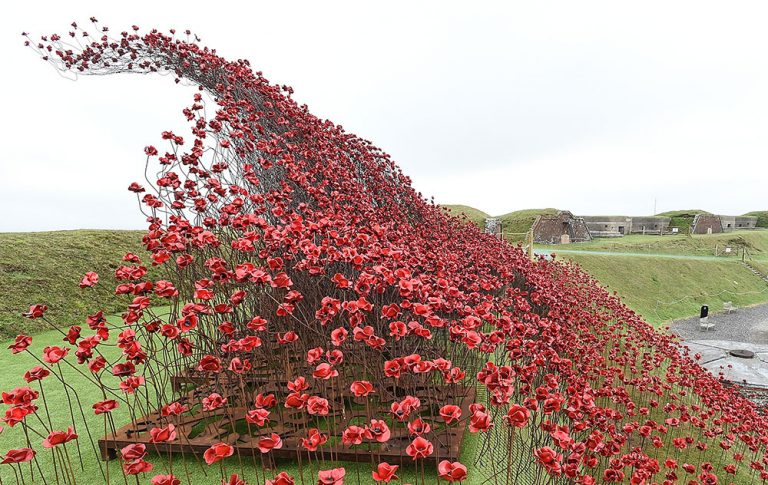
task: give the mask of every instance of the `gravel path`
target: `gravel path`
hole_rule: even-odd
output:
[[[768,345],[768,303],[746,308],[738,308],[730,314],[724,313],[710,314],[709,322],[715,324],[714,331],[700,331],[699,326],[699,317],[694,317],[676,321],[670,325],[670,331],[686,340],[728,340],[746,342],[756,344]]]

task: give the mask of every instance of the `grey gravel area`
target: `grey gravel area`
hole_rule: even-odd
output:
[[[727,340],[745,342],[755,344],[768,345],[768,303],[746,308],[738,308],[729,314],[723,312],[714,314],[710,313],[709,322],[715,325],[713,330],[704,331],[700,330],[698,317],[675,321],[670,326],[670,331],[685,340]]]

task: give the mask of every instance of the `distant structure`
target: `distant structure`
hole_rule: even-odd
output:
[[[628,234],[653,234],[660,235],[666,233],[669,229],[671,218],[657,216],[639,217],[617,216],[581,216],[587,226],[592,237],[621,237]]]
[[[672,218],[662,216],[575,216],[569,211],[560,211],[554,215],[538,215],[531,228],[534,242],[540,244],[565,244],[589,241],[595,238],[608,238],[621,237],[631,234],[656,235],[677,234],[678,228],[670,227]],[[757,228],[758,216],[731,216],[707,214],[702,213],[695,216],[690,229],[691,234],[713,234],[741,230]],[[501,221],[497,218],[486,218],[484,232],[502,237]]]
[[[720,216],[711,214],[697,214],[695,217],[691,226],[691,234],[715,234],[724,232]]]
[[[570,211],[561,211],[554,215],[538,215],[532,227],[534,243],[543,244],[567,244],[575,242],[583,242],[593,240],[590,232],[583,218],[574,216]]]
[[[758,217],[754,216],[731,216],[721,215],[720,217],[722,226],[724,232],[729,232],[735,230],[754,229],[757,227]]]
[[[500,238],[502,237],[502,225],[500,219],[496,218],[485,218],[484,233],[492,234]]]
[[[735,216],[704,214],[697,214],[691,226],[691,234],[711,234],[735,231],[736,230],[747,230],[756,228],[758,218],[754,216]]]

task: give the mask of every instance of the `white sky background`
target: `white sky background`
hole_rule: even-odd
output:
[[[295,100],[388,151],[423,193],[441,203],[464,203],[495,215],[523,208],[556,207],[582,214],[650,214],[656,196],[659,210],[698,208],[731,215],[768,208],[768,12],[767,2],[498,2],[238,2],[67,2],[18,2],[0,15],[0,51],[4,109],[0,124],[0,231],[94,228],[143,228],[145,224],[127,184],[143,179],[143,146],[159,143],[161,130],[186,128],[180,110],[190,102],[192,90],[174,85],[171,78],[140,76],[83,77],[68,82],[23,46],[22,30],[36,34],[65,33],[72,19],[84,26],[92,14],[116,34],[135,23],[146,29],[191,29],[226,58],[246,58],[271,81],[295,87]]]

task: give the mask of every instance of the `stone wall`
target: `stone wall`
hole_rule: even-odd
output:
[[[592,237],[620,237],[631,232],[632,219],[626,216],[582,216]]]
[[[709,214],[699,214],[695,216],[691,229],[691,233],[696,234],[708,234],[723,233],[723,225],[720,216]]]
[[[640,234],[663,234],[667,232],[672,218],[667,217],[650,216],[646,217],[631,217],[631,233]]]
[[[728,232],[736,230],[755,229],[757,224],[757,217],[751,216],[732,216],[720,215],[723,232]]]

